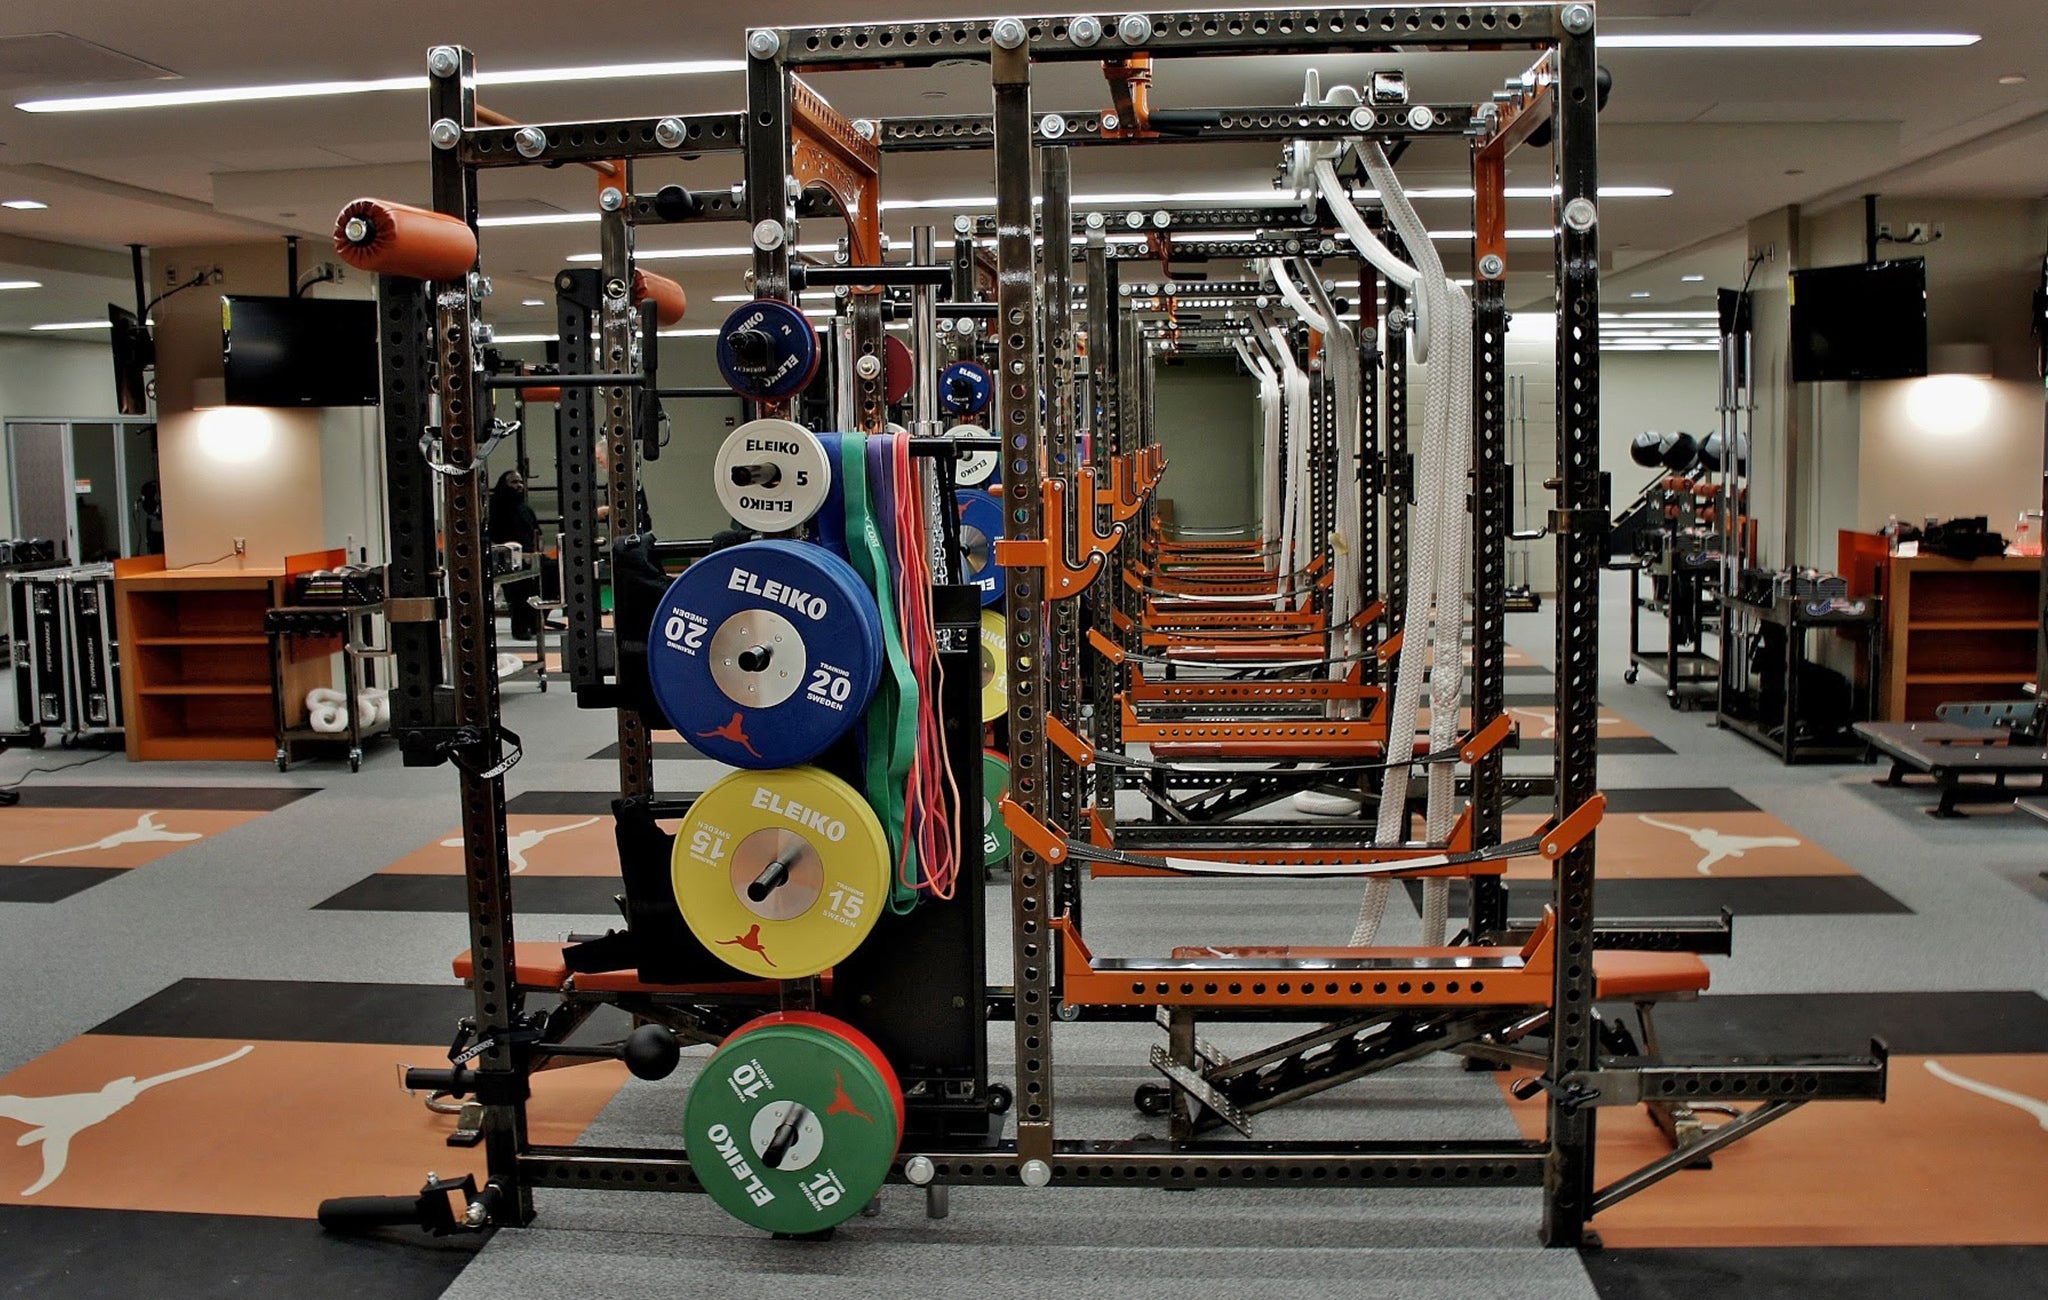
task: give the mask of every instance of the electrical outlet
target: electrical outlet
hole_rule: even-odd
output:
[[[246,537],[233,537],[233,554],[237,556],[246,556]]]

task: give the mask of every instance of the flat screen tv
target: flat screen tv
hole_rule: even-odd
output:
[[[149,330],[134,313],[114,304],[109,304],[108,312],[112,330],[111,348],[116,383],[118,412],[123,415],[148,415],[149,385],[147,372],[155,365],[153,340]]]
[[[1927,314],[1925,263],[1921,258],[1800,270],[1791,274],[1791,372],[1795,382],[1886,380],[1924,376],[1927,372]]]
[[[230,406],[327,407],[374,405],[379,401],[376,307],[373,301],[241,296],[223,298],[224,396]]]

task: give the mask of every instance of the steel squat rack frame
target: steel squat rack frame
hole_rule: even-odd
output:
[[[1045,62],[1443,50],[1527,51],[1536,59],[1517,92],[1488,105],[1433,107],[1429,119],[1290,108],[1222,110],[1194,141],[1433,135],[1469,138],[1475,174],[1476,579],[1481,718],[1498,714],[1506,487],[1502,429],[1506,252],[1501,190],[1505,156],[1548,123],[1556,183],[1557,502],[1548,519],[1558,559],[1555,822],[1584,828],[1597,818],[1596,586],[1605,517],[1598,451],[1598,229],[1594,10],[1588,3],[1206,10],[750,30],[745,112],[522,127],[478,108],[473,55],[448,45],[429,54],[433,209],[475,226],[479,169],[578,162],[599,170],[600,267],[558,277],[562,375],[553,381],[487,380],[479,365],[481,276],[442,285],[382,276],[393,644],[402,669],[393,718],[409,764],[453,763],[460,771],[474,1005],[467,1086],[479,1105],[487,1182],[469,1206],[468,1227],[529,1223],[535,1187],[701,1191],[683,1150],[541,1146],[526,1131],[531,1032],[517,980],[503,778],[519,748],[502,724],[479,474],[490,390],[534,381],[560,384],[568,670],[581,705],[617,708],[621,799],[674,812],[654,796],[648,724],[615,681],[616,657],[596,618],[603,522],[634,517],[637,390],[652,387],[654,328],[630,306],[632,227],[657,220],[746,220],[752,233],[754,293],[790,300],[792,224],[828,190],[857,266],[881,261],[876,178],[884,149],[985,148],[994,150],[997,373],[994,430],[1003,447],[1006,530],[1014,543],[1064,542],[1064,489],[1078,469],[1069,401],[1037,402],[1041,367],[1059,394],[1074,381],[1069,258],[1047,258],[1042,318],[1033,238],[1038,162],[1045,162],[1046,229],[1067,227],[1066,147],[1164,142],[1102,112],[1032,116],[1031,68]],[[1884,1059],[1682,1065],[1604,1060],[1595,1031],[1594,835],[1562,841],[1551,863],[1554,950],[1545,1137],[1536,1141],[1090,1141],[1056,1134],[1053,1022],[1061,1017],[1061,928],[1078,900],[1078,880],[1058,838],[1016,842],[1010,887],[1015,991],[985,989],[978,845],[969,840],[955,903],[920,907],[837,971],[829,1006],[874,1036],[904,1075],[912,1119],[891,1176],[939,1190],[950,1184],[1542,1188],[1542,1241],[1561,1246],[1587,1241],[1593,1213],[1810,1100],[1884,1095]],[[1004,605],[1012,677],[1008,716],[1015,803],[1028,821],[1051,828],[1086,809],[1082,777],[1047,733],[1078,687],[1076,601],[1048,597],[1045,571],[1066,557],[1010,571]],[[993,116],[848,123],[796,74],[924,66],[964,58],[991,64]],[[1655,1099],[1753,1099],[1761,1105],[1698,1144],[1597,1189],[1593,1162],[1596,1108]],[[1113,284],[1097,245],[1087,251],[1091,345],[1126,340],[1117,358],[1091,357],[1088,379],[1102,419],[1095,466],[1150,439],[1145,330],[1111,322]],[[631,194],[631,159],[741,152],[742,189],[689,194],[681,204]],[[1399,331],[1386,338],[1388,443],[1381,464],[1389,586],[1398,586],[1405,393]],[[1498,843],[1503,784],[1497,753],[1475,764],[1471,785],[1483,844]],[[1474,888],[1473,941],[1511,940],[1504,889],[1482,880]],[[987,1026],[1007,1012],[1015,1024],[1014,1092],[988,1080]],[[879,431],[885,408],[876,366],[850,368],[855,425]],[[855,356],[881,349],[880,300],[856,291],[848,305]],[[978,728],[952,735],[964,807],[979,800]],[[1371,959],[1367,965],[1421,974],[1472,969],[1473,957]],[[1292,255],[1300,246],[1253,239],[1217,248],[1216,256]],[[653,996],[612,998],[640,1014],[690,1016],[689,1007]],[[813,1006],[821,990],[810,980],[781,983],[781,1006]],[[950,719],[979,716],[966,691],[944,707]],[[1100,714],[1112,677],[1100,667],[1090,678]],[[1014,1098],[1015,1138],[991,1115]]]

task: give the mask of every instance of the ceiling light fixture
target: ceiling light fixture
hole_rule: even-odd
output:
[[[1263,187],[1259,189],[1116,193],[1072,196],[1069,203],[1076,208],[1134,207],[1166,203],[1207,203],[1243,206],[1298,207],[1298,201],[1292,193]],[[931,210],[964,211],[994,208],[993,196],[973,195],[941,198],[883,200],[882,211]],[[1662,185],[1602,186],[1597,190],[1600,198],[1671,198],[1673,191]],[[1475,194],[1470,187],[1426,187],[1407,191],[1408,198],[1470,200]],[[1549,199],[1557,193],[1553,187],[1508,187],[1505,196],[1514,199]],[[1380,197],[1376,189],[1351,189],[1354,199],[1374,200]]]
[[[1700,274],[1688,274],[1680,276],[1681,282],[1690,283],[1696,283],[1703,282],[1706,277]]]
[[[1982,36],[1972,33],[1902,32],[1879,33],[1832,32],[1824,33],[1625,33],[1602,33],[1598,39],[1602,49],[1783,49],[1910,48],[1949,48],[1976,45]]]
[[[479,217],[478,227],[516,227],[595,223],[601,215],[595,212],[565,212],[555,213]]]
[[[656,250],[635,250],[633,256],[636,261],[719,258],[730,257],[751,257],[755,250],[746,246]],[[796,246],[795,252],[810,254],[836,253],[838,247],[836,243]],[[567,262],[592,263],[600,260],[600,254],[593,252],[568,255]]]
[[[32,331],[43,332],[76,331],[82,330],[111,328],[111,322],[107,320],[94,320],[35,324],[30,327]]]
[[[518,333],[495,333],[489,341],[493,344],[521,344],[558,342],[558,334]]]
[[[37,200],[26,198],[14,198],[0,201],[0,207],[21,211],[28,211],[43,210],[47,208],[47,204]]]
[[[0,282],[0,291],[36,289],[43,287],[41,282],[30,280],[5,280]]]
[[[429,86],[426,76],[399,77],[174,90],[33,100],[16,103],[18,110],[34,113],[87,112],[324,97],[393,91],[421,91]],[[479,72],[472,83],[479,86],[549,84],[595,80],[685,76],[744,71],[742,60],[684,60],[676,61]]]
[[[537,298],[521,299],[521,305],[528,307],[540,307],[546,305],[545,300]]]

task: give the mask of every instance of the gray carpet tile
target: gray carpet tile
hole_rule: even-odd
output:
[[[1110,1288],[1130,1297],[1261,1294],[1430,1297],[1490,1292],[1591,1297],[1578,1255],[1536,1248],[1538,1197],[1528,1192],[1403,1193],[955,1189],[950,1218],[929,1221],[914,1189],[889,1188],[879,1218],[854,1220],[826,1245],[766,1241],[695,1197],[543,1191],[534,1228],[496,1234],[447,1293],[455,1297],[698,1295],[1043,1295],[1050,1287]],[[37,775],[31,786],[76,787],[72,802],[97,802],[124,785],[305,791],[262,816],[60,898],[0,902],[0,966],[11,996],[0,1004],[0,1069],[11,1069],[160,995],[175,1001],[223,980],[447,985],[450,958],[468,942],[461,913],[320,907],[458,824],[454,771],[408,769],[382,744],[355,775],[335,761],[306,761],[282,776],[264,764],[128,764],[114,757],[75,774]],[[1877,789],[1865,765],[1787,768],[1701,714],[1669,711],[1654,684],[1623,685],[1625,588],[1609,576],[1603,599],[1602,707],[1639,725],[1669,753],[1609,753],[1601,773],[1619,808],[1654,805],[1663,791],[1693,791],[1717,809],[1760,808],[1822,846],[1904,911],[1740,916],[1733,958],[1712,960],[1715,993],[1783,995],[1998,992],[2047,994],[2048,831],[2019,817],[1987,815],[1945,823],[1924,816],[1925,793]],[[1340,942],[1348,932],[1361,886],[1344,881],[1116,881],[1090,886],[1087,936],[1098,954],[1146,955],[1191,942]],[[1255,1119],[1260,1137],[1512,1135],[1496,1079],[1430,1060]],[[530,742],[506,789],[528,809],[599,807],[615,781],[612,720],[516,677],[505,685],[506,723]],[[1157,1028],[1080,1022],[1055,1028],[1062,1134],[1122,1138],[1161,1129],[1130,1105]],[[624,1087],[584,1140],[676,1144],[682,1079]],[[656,764],[663,791],[702,790],[722,772],[715,763],[685,755]],[[599,924],[591,915],[521,914],[519,938],[561,939]],[[1546,665],[1554,652],[1549,612],[1510,618],[1510,638]],[[1413,942],[1420,923],[1407,891],[1395,890],[1383,940]],[[1236,1052],[1284,1034],[1278,1026],[1218,1026],[1206,1034]],[[47,759],[43,754],[0,753],[0,784]],[[1007,979],[1008,944],[990,943],[990,978]],[[1007,924],[1006,879],[988,900],[992,923]],[[1010,1029],[991,1034],[999,1074],[1011,1058]],[[1544,774],[1548,760],[1521,754],[1510,769]],[[1119,812],[1136,817],[1144,801],[1125,793]],[[1796,1026],[1796,1007],[1769,1023]]]

